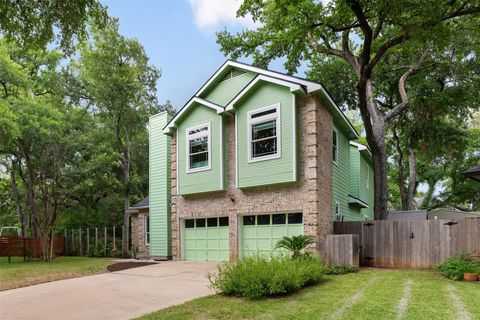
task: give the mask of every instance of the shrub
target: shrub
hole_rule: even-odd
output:
[[[301,254],[302,250],[303,250],[310,244],[314,243],[316,241],[312,237],[305,235],[298,235],[289,237],[285,236],[280,240],[277,243],[275,247],[277,249],[281,248],[291,252],[292,254],[292,258],[298,258]]]
[[[217,273],[212,273],[208,275],[212,288],[227,295],[246,297],[252,299],[259,299],[263,297],[275,295],[285,294],[297,291],[302,287],[308,284],[318,281],[321,277],[324,271],[324,266],[320,258],[309,256],[301,256],[295,260],[285,256],[267,257],[258,255],[256,256],[247,257],[236,262],[227,262],[219,266]]]
[[[456,255],[451,257],[450,257],[443,263],[437,264],[435,268],[440,271],[446,277],[453,280],[462,280],[464,273],[475,272],[475,268],[473,260],[470,257],[468,253],[460,253]]]
[[[332,265],[327,267],[325,273],[329,275],[341,275],[351,273],[358,272],[358,268],[355,267],[348,264],[341,264],[339,265]]]

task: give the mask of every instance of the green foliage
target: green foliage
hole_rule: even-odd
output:
[[[239,296],[251,299],[258,299],[269,296],[284,294],[295,292],[305,285],[313,283],[320,279],[324,271],[324,266],[321,260],[316,257],[304,256],[294,259],[284,256],[278,256],[270,258],[262,256],[252,256],[233,262],[227,262],[219,266],[217,272],[208,275],[212,288],[227,295]]]
[[[438,264],[434,267],[438,270],[446,277],[453,280],[462,280],[464,273],[473,273],[477,271],[476,263],[473,260],[468,253],[460,253],[456,255],[451,257],[450,257],[443,263]]]
[[[298,258],[303,250],[310,244],[314,243],[315,241],[311,236],[303,235],[293,236],[289,237],[285,236],[276,243],[275,249],[284,249],[292,253],[292,258]]]
[[[330,275],[343,275],[345,274],[358,272],[358,268],[355,267],[348,264],[343,264],[339,265],[332,265],[327,267],[325,273],[325,274]]]
[[[83,39],[86,35],[87,20],[93,20],[101,24],[105,23],[106,11],[105,7],[95,0],[78,1],[74,0],[36,1],[25,1],[3,0],[0,3],[0,12],[2,12],[2,16],[0,20],[0,33],[17,42],[23,47],[28,48],[43,49],[50,43],[56,41],[65,51],[71,51],[76,41]]]

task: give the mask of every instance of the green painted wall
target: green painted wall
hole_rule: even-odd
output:
[[[171,232],[170,187],[170,152],[171,138],[162,133],[162,129],[168,122],[172,116],[166,112],[161,113],[150,117],[149,128],[149,193],[150,237],[150,244],[149,248],[151,257],[156,258],[165,259],[171,256]]]
[[[349,184],[350,154],[349,141],[344,131],[337,126],[334,119],[334,126],[337,130],[338,136],[338,164],[332,163],[333,182],[332,189],[333,189],[332,214],[335,222],[335,205],[338,201],[340,205],[340,212],[343,216],[345,221],[350,220],[358,220],[354,215],[350,213],[348,202]]]
[[[349,194],[357,198],[359,198],[359,185],[360,165],[360,154],[357,147],[353,146],[350,145],[350,181]]]
[[[361,200],[365,201],[369,206],[368,208],[362,208],[361,212],[363,216],[371,220],[373,219],[374,213],[374,177],[373,168],[370,160],[365,157],[367,156],[361,155],[360,158],[361,175],[360,184],[360,196]],[[367,171],[369,172],[368,175],[369,182],[368,183],[368,189],[366,181],[367,178]]]
[[[224,129],[223,118],[212,109],[199,104],[195,104],[189,113],[178,123],[177,132],[177,173],[178,179],[179,193],[183,195],[210,192],[224,190],[224,179],[226,162],[224,160],[224,153],[222,153]],[[205,171],[187,173],[187,157],[186,152],[188,147],[186,144],[186,129],[207,123],[210,123],[210,146],[211,168]]]
[[[211,89],[201,95],[201,97],[207,100],[223,106],[226,106],[237,94],[240,91],[256,76],[256,73],[248,72],[243,74],[220,82],[215,85],[211,86]]]
[[[236,106],[237,137],[238,165],[238,184],[239,188],[245,188],[257,186],[284,183],[296,181],[293,165],[296,160],[297,155],[293,147],[294,140],[296,137],[292,113],[292,101],[293,95],[288,88],[274,84],[262,82],[250,91]],[[253,162],[248,163],[248,112],[253,110],[272,105],[280,103],[281,143],[281,157],[276,159]]]

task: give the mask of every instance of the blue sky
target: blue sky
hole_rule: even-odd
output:
[[[226,28],[230,31],[238,31],[255,25],[251,19],[236,19],[235,13],[239,3],[233,0],[168,0],[146,1],[102,1],[108,8],[109,15],[119,19],[121,33],[126,37],[138,39],[143,45],[152,63],[163,71],[158,83],[158,99],[162,103],[169,99],[175,108],[179,109],[218,68],[227,58],[220,52],[220,48],[216,41],[215,31],[222,30]],[[284,71],[281,61],[277,61],[271,64],[270,68],[277,71]],[[239,60],[248,63],[252,61],[247,58]],[[303,76],[303,71],[297,75]]]

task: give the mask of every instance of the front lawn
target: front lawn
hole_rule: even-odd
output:
[[[142,320],[163,319],[353,319],[453,319],[480,319],[480,284],[451,281],[441,277],[438,273],[431,271],[364,269],[366,270],[341,276],[325,276],[323,281],[316,285],[302,289],[299,293],[287,296],[254,301],[217,295],[201,298],[137,318]]]
[[[105,272],[108,265],[112,264],[112,260],[104,258],[72,257],[58,257],[49,263],[37,260],[33,261],[25,261],[20,257],[14,257],[9,264],[6,257],[0,257],[0,291],[51,281],[70,278],[87,275]]]

